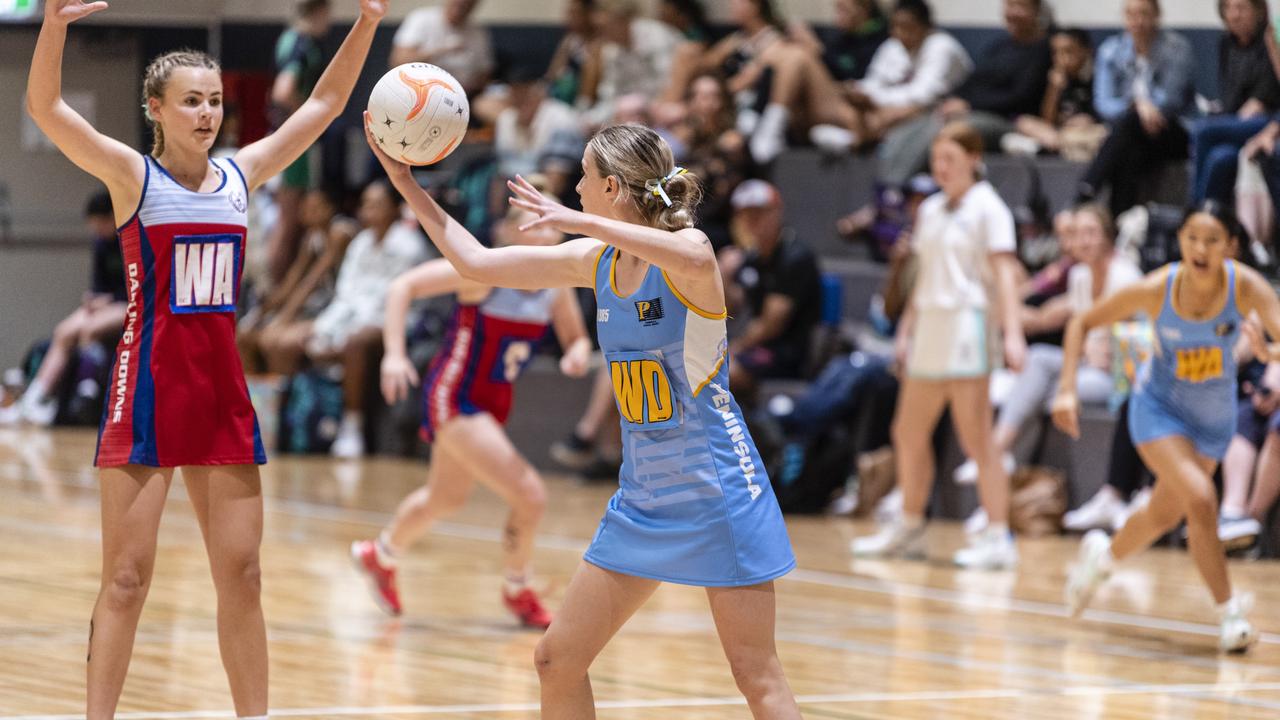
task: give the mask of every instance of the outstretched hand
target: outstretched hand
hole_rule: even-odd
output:
[[[97,12],[108,8],[108,3],[104,1],[86,3],[81,0],[47,0],[45,7],[45,21],[65,25]]]
[[[583,234],[580,232],[583,215],[549,199],[540,192],[522,176],[517,175],[514,180],[508,180],[507,186],[516,196],[509,198],[510,205],[526,210],[539,217],[517,228],[522,232],[539,227],[548,226],[570,235]]]
[[[360,0],[360,5],[361,15],[376,21],[383,19],[389,8],[389,0]]]
[[[402,177],[411,177],[411,167],[389,156],[382,149],[373,135],[371,116],[366,110],[363,114],[366,139],[370,147],[384,169],[392,180]]]

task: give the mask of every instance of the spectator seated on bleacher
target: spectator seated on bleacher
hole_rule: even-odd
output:
[[[1198,203],[1210,198],[1231,205],[1234,194],[1239,153],[1248,140],[1260,132],[1280,106],[1280,86],[1273,58],[1269,52],[1266,38],[1270,26],[1264,0],[1221,0],[1218,7],[1226,28],[1219,41],[1218,58],[1218,78],[1219,100],[1215,113],[1193,124],[1191,130],[1192,156],[1195,170],[1192,203]]]
[[[1219,537],[1229,551],[1250,546],[1261,532],[1270,511],[1280,493],[1280,364],[1270,363],[1264,367],[1255,360],[1252,364],[1256,366],[1253,376],[1241,381],[1236,430],[1222,463],[1222,498],[1219,516]]]
[[[510,105],[498,115],[495,125],[494,150],[497,158],[499,175],[513,177],[518,174],[527,176],[538,171],[539,161],[545,149],[554,145],[571,147],[580,156],[585,143],[581,132],[577,115],[571,107],[548,96],[545,81],[525,70],[515,70],[508,79]]]
[[[1062,330],[1073,315],[1084,312],[1098,300],[1140,280],[1143,274],[1131,259],[1115,250],[1115,230],[1110,216],[1101,206],[1089,205],[1075,211],[1072,248],[1078,261],[1069,271],[1067,294],[1049,300],[1038,307],[1023,307],[1023,327],[1028,336],[1051,330]],[[1017,464],[1011,452],[1019,433],[1027,422],[1046,413],[1053,400],[1063,363],[1062,349],[1059,345],[1034,344],[1029,347],[1024,368],[1014,376],[1011,388],[1003,399],[994,430],[994,439],[1008,473],[1012,473]],[[1113,395],[1112,361],[1114,352],[1112,332],[1100,329],[1090,334],[1085,343],[1084,360],[1078,371],[1077,392],[1082,403],[1105,404]],[[970,460],[955,470],[956,482],[969,483],[977,481],[977,466]]]
[[[601,72],[595,103],[584,113],[588,131],[612,123],[619,103],[632,97],[646,106],[660,95],[666,87],[675,51],[681,37],[670,27],[656,20],[640,16],[638,0],[596,0],[592,18],[595,30],[604,43],[601,52]]]
[[[1035,113],[1041,106],[1051,60],[1048,38],[1040,22],[1041,0],[1004,0],[1004,19],[1006,31],[993,40],[977,54],[972,73],[954,93],[941,102],[933,112],[921,114],[902,124],[882,145],[880,180],[893,185],[899,185],[915,174],[927,170],[931,141],[946,122],[964,120],[981,133],[986,148],[998,148],[1004,135],[1014,130],[1014,121],[1018,116]]]
[[[305,194],[301,207],[303,235],[298,255],[285,277],[256,305],[248,310],[238,323],[237,338],[243,364],[247,372],[289,373],[296,368],[303,352],[303,343],[313,320],[333,300],[338,273],[348,246],[360,229],[354,220],[338,214],[338,199],[324,190],[314,189]]]
[[[732,194],[734,247],[720,253],[721,271],[725,279],[726,297],[730,315],[740,315],[741,311],[749,311],[750,321],[729,341],[730,382],[738,398],[746,404],[751,403],[760,381],[767,378],[798,378],[803,376],[809,363],[811,335],[820,318],[822,307],[822,286],[816,257],[805,245],[783,226],[783,203],[777,189],[763,180],[747,180]]]
[[[549,96],[575,108],[585,109],[595,104],[602,62],[601,53],[603,44],[592,20],[596,0],[567,0],[565,7],[565,34],[557,47],[546,73]]]
[[[683,113],[683,102],[693,76],[697,73],[703,56],[709,48],[713,38],[713,33],[702,0],[661,0],[658,5],[657,16],[658,20],[676,32],[680,40],[675,50],[665,88],[655,103],[653,111],[656,122],[660,125],[670,125],[678,122]]]
[[[331,451],[337,457],[358,457],[364,454],[363,418],[370,370],[381,348],[384,308],[388,287],[395,277],[429,257],[428,245],[415,224],[406,223],[401,216],[402,199],[386,181],[375,181],[363,191],[358,218],[364,227],[351,242],[339,271],[333,300],[314,319],[288,338],[277,340],[264,335],[263,342],[277,344],[277,351],[301,360],[303,356],[318,364],[341,365],[344,412]],[[297,368],[280,368],[289,373]],[[285,339],[293,344],[284,347]]]
[[[1093,49],[1088,31],[1078,28],[1054,30],[1050,39],[1052,62],[1038,114],[1025,114],[1015,118],[1015,131],[1001,139],[1001,147],[1006,153],[1035,155],[1042,151],[1061,154],[1065,159],[1075,162],[1087,162],[1092,160],[1106,135],[1106,128],[1099,123],[1093,100]]]
[[[1099,115],[1110,127],[1110,133],[1080,182],[1080,200],[1091,200],[1109,187],[1110,193],[1109,208],[1115,218],[1136,204],[1142,179],[1153,170],[1170,161],[1184,161],[1188,155],[1189,137],[1185,123],[1195,112],[1192,66],[1194,61],[1190,43],[1180,34],[1160,28],[1160,0],[1126,0],[1124,6],[1125,33],[1106,39],[1099,48],[1096,61],[1094,102]]]
[[[22,395],[7,407],[0,407],[0,427],[22,421],[42,426],[52,425],[60,413],[59,399],[66,380],[75,388],[69,399],[71,405],[63,415],[73,415],[91,422],[100,415],[104,394],[101,383],[109,373],[113,345],[122,332],[130,296],[123,259],[116,235],[116,223],[110,196],[104,191],[92,195],[85,209],[85,220],[92,237],[92,260],[90,285],[77,308],[57,325],[36,371]],[[75,377],[66,377],[74,363]]]
[[[462,85],[469,97],[477,99],[488,83],[496,61],[487,29],[471,23],[471,17],[480,0],[446,0],[442,6],[419,7],[407,15],[395,34],[390,60],[391,67],[413,62],[423,62],[437,65],[452,74]]]
[[[834,0],[834,22],[831,30],[820,32],[818,36],[823,45],[822,61],[834,80],[843,86],[860,80],[866,76],[875,53],[889,37],[888,22],[880,5],[876,0]]]

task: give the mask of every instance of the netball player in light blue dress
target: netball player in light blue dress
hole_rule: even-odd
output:
[[[649,128],[627,125],[604,129],[587,144],[579,188],[584,212],[572,211],[544,197],[520,177],[510,184],[513,204],[539,216],[525,228],[546,225],[580,238],[552,247],[484,248],[417,185],[408,169],[371,146],[433,240],[463,277],[494,286],[527,289],[572,286],[595,288],[598,303],[597,328],[614,387],[625,439],[619,487],[565,596],[564,604],[536,650],[544,720],[595,718],[588,667],[610,639],[663,581],[705,587],[718,633],[738,685],[756,718],[791,719],[801,716],[778,659],[774,643],[775,601],[772,581],[795,566],[784,522],[759,456],[728,385],[724,289],[708,237],[692,226],[700,191],[697,179],[674,166],[670,147]]]
[[[1257,320],[1245,320],[1255,312],[1272,338],[1280,338],[1280,301],[1267,281],[1255,271],[1231,259],[1246,236],[1229,208],[1210,200],[1187,214],[1178,233],[1183,260],[1152,272],[1140,283],[1118,291],[1070,322],[1064,345],[1064,365],[1054,409],[1054,424],[1074,437],[1079,437],[1076,371],[1084,336],[1091,330],[1143,313],[1154,319],[1155,346],[1152,358],[1141,368],[1129,411],[1129,429],[1140,456],[1157,478],[1148,506],[1133,514],[1112,539],[1098,529],[1086,535],[1065,591],[1069,612],[1079,615],[1117,561],[1137,553],[1186,520],[1189,550],[1217,605],[1220,626],[1219,647],[1226,651],[1245,651],[1258,637],[1247,616],[1252,604],[1252,594],[1233,594],[1224,551],[1217,535],[1218,505],[1212,476],[1229,443],[1235,426],[1236,362],[1232,349],[1243,331],[1261,360],[1280,360],[1280,347],[1266,345]]]

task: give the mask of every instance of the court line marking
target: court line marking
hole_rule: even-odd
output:
[[[1062,697],[1160,694],[1173,695],[1193,695],[1205,692],[1256,692],[1280,690],[1280,683],[1201,683],[1197,684],[1146,684],[1120,687],[1100,686],[1053,688],[1025,690],[1015,689],[934,690],[901,692],[874,692],[798,695],[795,700],[803,705],[826,704],[853,704]],[[344,706],[275,709],[270,712],[271,717],[303,717],[325,715],[353,716],[373,714],[436,715],[455,713],[493,713],[538,711],[539,703],[495,703],[446,705]],[[615,700],[596,700],[596,709],[626,709],[742,706],[747,703],[741,696],[729,697],[689,697]],[[197,720],[229,717],[226,711],[193,710],[170,712],[154,711],[116,713],[116,720]],[[5,715],[0,720],[79,720],[83,715],[63,714]]]

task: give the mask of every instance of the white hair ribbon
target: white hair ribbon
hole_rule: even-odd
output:
[[[646,190],[650,192],[656,197],[660,197],[667,207],[672,207],[672,202],[665,190],[666,185],[673,179],[678,176],[688,172],[685,168],[677,166],[664,177],[656,179],[647,180],[645,184]]]

